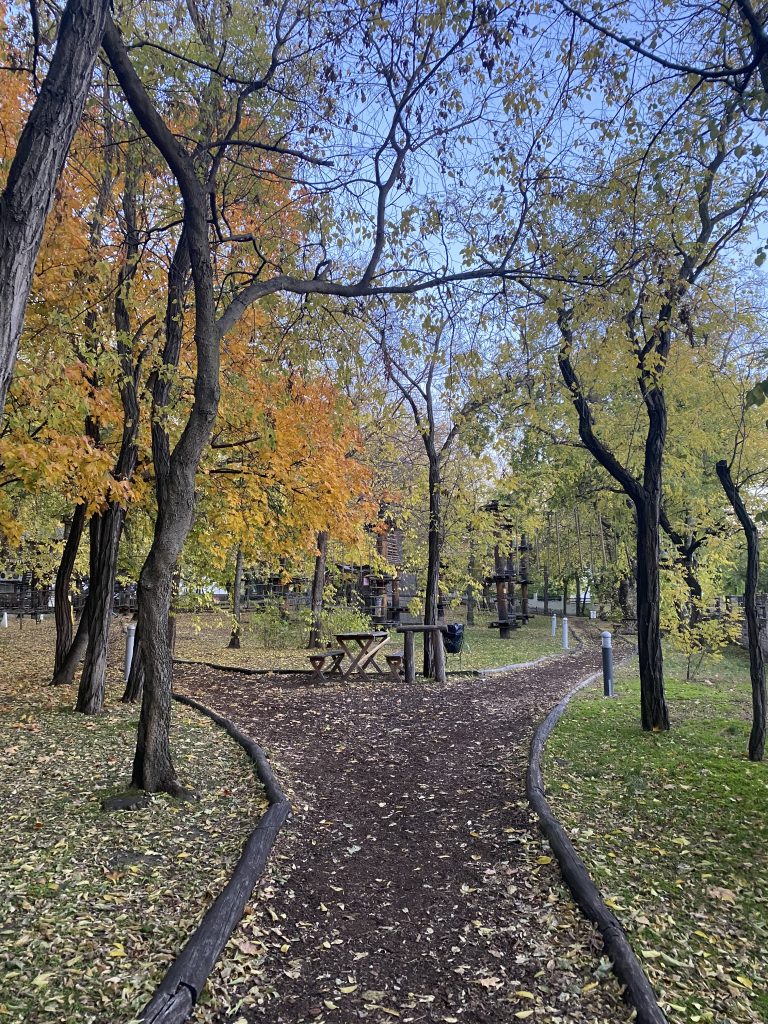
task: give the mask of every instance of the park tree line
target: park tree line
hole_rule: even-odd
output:
[[[172,662],[169,616],[181,558],[206,561],[224,575],[296,550],[322,555],[328,539],[351,539],[386,506],[398,506],[423,566],[424,621],[436,622],[442,591],[478,592],[499,540],[492,502],[514,508],[515,528],[531,542],[543,586],[591,591],[619,606],[635,588],[644,730],[667,729],[661,634],[672,631],[693,651],[705,645],[706,601],[733,573],[736,516],[749,541],[746,571],[754,715],[749,757],[763,757],[765,718],[764,676],[750,603],[760,574],[754,513],[764,475],[759,397],[764,364],[762,279],[753,262],[765,206],[763,28],[748,4],[726,24],[737,64],[710,52],[712,10],[691,21],[690,53],[671,55],[673,6],[657,14],[652,47],[563,2],[548,19],[486,4],[369,3],[320,8],[282,2],[262,5],[257,25],[246,5],[202,4],[168,13],[143,4],[128,11],[72,2],[42,37],[20,16],[5,26],[3,251],[0,285],[3,531],[8,555],[23,548],[31,519],[67,520],[57,573],[56,683],[79,678],[77,709],[90,715],[103,707],[112,600],[125,534],[141,557],[137,654],[126,698],[143,700],[132,782],[148,790],[179,791],[169,740]],[[90,584],[87,607],[74,636],[67,600],[82,538],[87,534]],[[40,139],[55,140],[41,162]]]

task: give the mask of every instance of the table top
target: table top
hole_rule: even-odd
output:
[[[415,624],[398,626],[396,630],[397,633],[414,632],[441,631],[445,630],[445,624],[420,624]]]
[[[388,637],[388,632],[374,631],[360,631],[358,632],[347,632],[334,634],[337,640],[350,639],[367,639]]]

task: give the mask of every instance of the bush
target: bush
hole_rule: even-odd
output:
[[[363,632],[371,629],[371,623],[370,619],[359,606],[344,604],[325,606],[321,619],[322,635],[322,642],[333,642],[335,635],[339,633],[350,632]]]

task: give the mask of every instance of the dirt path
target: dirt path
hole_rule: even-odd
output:
[[[179,671],[176,689],[193,694],[231,718],[263,744],[293,802],[296,815],[279,840],[272,869],[234,947],[253,954],[251,977],[235,986],[242,1001],[236,1011],[220,1013],[218,1020],[288,1022],[415,1021],[491,1024],[529,1019],[550,1024],[617,1022],[629,1019],[616,982],[600,960],[600,943],[572,905],[526,807],[523,779],[532,728],[573,683],[598,668],[599,650],[593,648],[504,676],[453,679],[445,686],[370,681],[316,687],[301,681],[239,677],[209,670]]]

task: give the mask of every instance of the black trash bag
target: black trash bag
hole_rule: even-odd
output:
[[[443,633],[445,653],[450,654],[459,654],[462,650],[464,639],[464,633],[465,627],[463,623],[452,623],[445,626]]]

